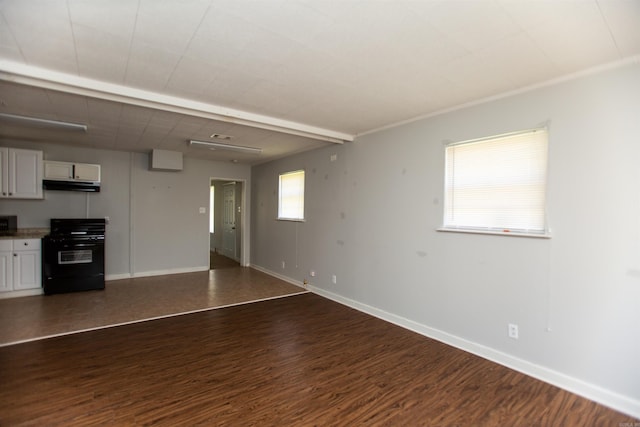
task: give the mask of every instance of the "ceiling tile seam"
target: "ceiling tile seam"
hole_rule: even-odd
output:
[[[160,146],[163,146],[164,142],[170,139],[170,137],[173,132],[179,124],[181,120],[176,120],[173,124],[170,129],[166,130],[163,137],[162,138],[159,142]]]
[[[185,53],[189,48],[194,38],[199,31],[202,25],[212,6],[212,2],[210,1],[205,11],[202,15],[198,24],[192,33],[180,56],[180,58],[173,67],[172,71],[168,74],[167,80],[163,88],[166,91],[178,67],[182,61],[185,57]]]
[[[49,104],[53,107],[53,104],[51,95],[49,90],[44,90],[44,92]],[[58,119],[59,121],[60,118],[58,114],[56,114],[56,119]]]
[[[502,5],[500,6],[504,12],[517,26],[521,28],[523,32],[526,36],[540,51],[544,56],[546,60],[554,66],[556,72],[563,69],[551,58],[546,50],[537,42],[536,38],[532,36],[530,31],[523,27],[517,19]]]
[[[69,25],[73,42],[73,47],[75,62],[75,70],[78,75],[80,74],[79,67],[79,59],[76,36],[73,23],[71,18],[71,14],[68,0],[65,0],[65,4],[67,15]]]
[[[600,15],[605,25],[613,43],[615,47],[619,58],[623,58],[623,56],[620,49],[617,41],[603,11],[599,0],[595,0],[596,5],[598,9]]]
[[[536,46],[544,56],[545,59],[551,64],[553,64],[555,72],[562,72],[562,67],[551,57],[549,55],[546,49],[543,48],[538,42],[535,37],[533,37],[529,31],[525,30],[524,31],[524,32],[526,36],[532,43],[532,44]]]
[[[574,80],[591,75],[633,64],[640,64],[640,54],[619,60],[600,65],[576,72],[568,74],[545,81],[495,95],[468,102],[422,115],[395,123],[362,132],[356,133],[355,140],[363,136],[379,132],[422,120],[471,107],[506,98],[539,89]]]
[[[124,112],[125,108],[120,108],[118,120],[118,128],[117,128],[115,137],[114,146],[118,146],[117,145],[120,140],[120,135],[125,133],[121,132],[122,128],[122,119]],[[136,140],[136,145],[138,144],[138,140]],[[146,123],[145,126],[146,128]]]
[[[269,25],[265,25],[260,22],[253,22],[247,21],[243,15],[238,13],[235,11],[229,11],[228,14],[250,25],[274,36],[283,38],[294,42],[297,44],[303,45],[303,44],[285,34],[273,29],[273,27]],[[300,5],[308,9],[313,9],[302,4]],[[276,7],[282,7],[282,4],[280,4]]]
[[[10,25],[9,26],[9,21],[4,14],[5,13],[0,12],[0,16],[2,17],[2,21],[4,21],[4,26],[9,32],[11,36],[13,42],[19,51],[22,59],[23,63],[27,64],[26,56],[24,54],[21,44],[19,44],[15,35]]]
[[[126,63],[124,71],[121,82],[123,83],[127,81],[127,76],[129,72],[129,68],[132,52],[136,30],[138,22],[138,19],[140,11],[140,0],[137,0],[137,4],[136,11],[133,28],[129,42],[129,44]]]

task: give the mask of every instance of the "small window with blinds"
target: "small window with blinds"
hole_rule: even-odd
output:
[[[451,231],[474,232],[511,235],[524,235],[548,237],[545,202],[546,190],[548,135],[546,129],[536,129],[492,137],[450,144],[446,148],[444,222],[441,231]]]
[[[279,191],[278,220],[304,221],[304,200],[305,174],[304,170],[299,170],[282,174],[279,177]]]

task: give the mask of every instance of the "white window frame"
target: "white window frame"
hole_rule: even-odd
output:
[[[550,238],[546,215],[547,174],[548,166],[548,133],[546,127],[447,144],[445,148],[445,162],[443,224],[439,231]],[[516,157],[512,154],[511,160],[525,166],[515,168],[506,166],[502,168],[500,163],[484,163],[481,159],[482,154],[471,154],[472,144],[479,149],[484,143],[487,150],[501,150],[496,152],[497,158],[510,156],[504,149],[510,143],[512,148],[519,143],[523,148]],[[456,146],[464,150],[464,146],[469,146],[466,160],[455,162]],[[455,170],[454,166],[476,169],[465,175]],[[500,197],[500,193],[508,195],[509,191],[520,191],[517,198]],[[522,204],[532,206],[532,211],[523,211]],[[500,182],[505,176],[516,181]],[[522,192],[522,186],[536,190]],[[521,174],[522,169],[532,171],[530,174]],[[456,204],[465,206],[456,211]],[[456,186],[455,180],[463,183]],[[497,187],[493,194],[492,187]],[[502,216],[505,220],[497,220]],[[519,227],[512,224],[523,225]]]
[[[304,214],[305,210],[304,198],[305,194],[305,170],[295,170],[289,172],[283,173],[279,175],[278,192],[278,220],[304,222],[306,218]],[[295,175],[301,176],[301,181],[293,182],[295,186],[291,188],[286,188],[287,182],[286,178]],[[287,192],[292,192],[292,194],[287,195]],[[294,206],[297,204],[301,204],[301,206]]]

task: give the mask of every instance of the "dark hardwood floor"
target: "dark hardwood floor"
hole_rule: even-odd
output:
[[[39,425],[128,425],[329,426],[333,425],[444,426],[615,426],[635,420],[612,410],[506,368],[311,294],[302,295],[71,335],[0,348],[0,426]]]

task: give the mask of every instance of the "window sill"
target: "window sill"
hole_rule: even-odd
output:
[[[548,232],[544,233],[531,233],[511,231],[505,230],[506,231],[488,230],[465,229],[457,228],[450,228],[442,227],[435,230],[442,232],[449,232],[471,234],[496,235],[502,236],[519,237],[534,238],[549,239],[553,236]]]
[[[297,222],[305,222],[305,219],[286,218],[283,218],[279,217],[275,219],[278,221],[282,221]]]

